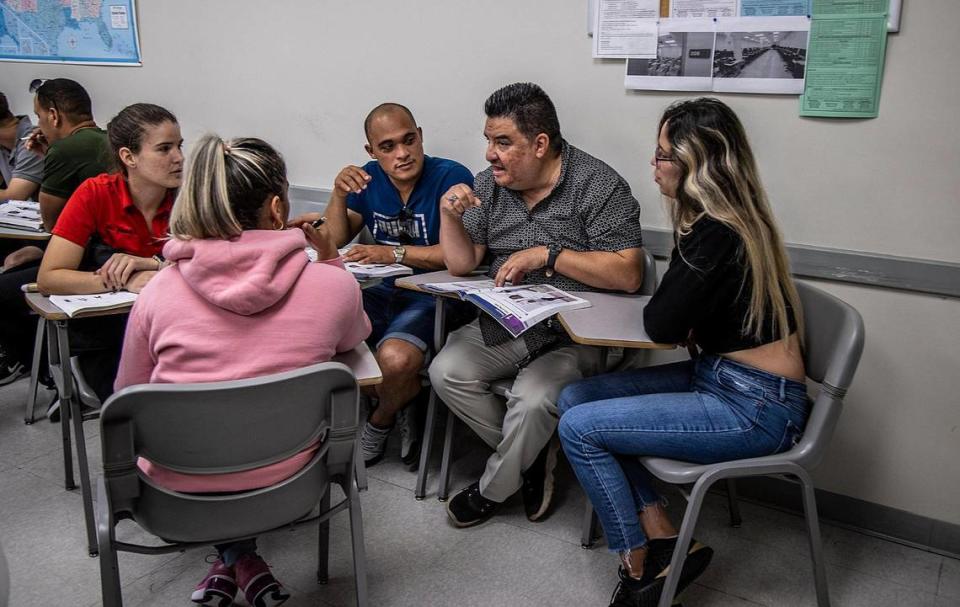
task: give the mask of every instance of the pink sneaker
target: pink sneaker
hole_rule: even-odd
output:
[[[232,604],[238,589],[233,568],[227,566],[218,558],[213,564],[206,576],[197,586],[191,597],[192,601],[199,604],[217,607],[228,607]]]
[[[247,601],[251,607],[273,607],[281,604],[291,597],[269,571],[269,567],[258,554],[245,554],[236,562],[235,569],[239,586],[242,590]]]

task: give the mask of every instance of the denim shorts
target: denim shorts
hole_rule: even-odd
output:
[[[372,332],[367,341],[372,347],[377,348],[387,339],[399,339],[410,343],[425,353],[429,352],[433,343],[435,308],[434,296],[396,287],[391,280],[363,290],[363,304],[372,326]]]

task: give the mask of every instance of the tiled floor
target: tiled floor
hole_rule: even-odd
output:
[[[400,464],[395,455],[370,470],[369,490],[362,495],[371,606],[430,605],[606,605],[616,580],[616,558],[601,545],[589,551],[579,548],[579,526],[584,498],[564,462],[559,471],[557,504],[550,518],[540,524],[526,521],[520,501],[512,499],[494,519],[478,528],[459,530],[448,524],[443,505],[436,500],[433,482],[427,499],[419,503],[413,497],[415,475]],[[22,420],[27,382],[23,380],[0,389],[0,539],[11,566],[12,607],[58,605],[94,606],[100,603],[98,562],[86,554],[80,493],[63,491],[59,427],[44,421],[26,427]],[[815,605],[803,519],[755,505],[742,504],[744,523],[740,529],[729,528],[723,498],[710,497],[696,535],[717,550],[711,567],[682,597],[685,606]],[[831,595],[835,606],[960,606],[960,561],[823,525]],[[315,525],[261,539],[261,552],[294,595],[287,605],[353,605],[353,587],[348,522],[344,513],[332,522],[331,584],[316,585]],[[206,549],[158,557],[121,554],[120,567],[126,606],[190,605],[189,592],[206,571]],[[484,449],[463,432],[453,472],[453,488],[464,486],[482,471]],[[96,422],[87,422],[91,464],[99,466]],[[133,525],[126,525],[120,535],[129,538],[141,535]],[[678,497],[673,510],[683,506]]]

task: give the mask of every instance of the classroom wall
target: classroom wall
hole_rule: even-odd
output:
[[[606,161],[627,177],[642,205],[642,222],[662,228],[668,225],[649,168],[659,112],[679,94],[624,91],[623,62],[591,60],[584,2],[548,0],[465,2],[444,0],[343,2],[222,0],[140,0],[143,68],[0,64],[0,87],[19,111],[29,111],[31,100],[25,89],[33,77],[69,76],[83,82],[93,94],[97,119],[103,124],[125,104],[146,100],[167,106],[179,116],[188,142],[204,132],[262,136],[275,143],[288,158],[291,184],[327,188],[342,165],[365,162],[361,119],[375,103],[391,99],[410,105],[423,127],[428,153],[456,158],[476,170],[483,169],[482,100],[497,87],[516,80],[537,80],[555,99],[566,138]],[[797,97],[721,95],[739,112],[753,141],[766,184],[788,242],[960,263],[960,130],[956,116],[960,87],[955,56],[955,24],[960,22],[960,3],[955,0],[906,1],[899,34],[890,35],[880,117],[874,120],[827,121],[799,118]],[[831,283],[822,286],[860,308],[867,325],[867,349],[829,456],[815,477],[822,488],[960,525],[960,398],[951,382],[960,367],[960,300]]]

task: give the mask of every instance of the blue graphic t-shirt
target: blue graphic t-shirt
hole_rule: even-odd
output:
[[[462,182],[473,188],[473,176],[469,170],[459,163],[447,159],[425,156],[423,170],[405,206],[397,189],[376,161],[369,161],[362,169],[372,177],[366,189],[359,194],[353,193],[348,194],[347,205],[349,209],[362,215],[364,223],[377,243],[387,245],[407,244],[417,246],[430,246],[438,244],[440,221],[439,201],[442,195],[452,186]]]

